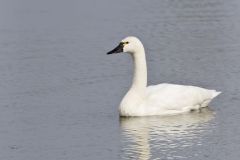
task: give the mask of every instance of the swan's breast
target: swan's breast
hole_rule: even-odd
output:
[[[143,107],[142,109],[142,103],[144,102],[145,98],[145,96],[140,94],[135,90],[130,90],[124,97],[121,102],[119,107],[120,115],[125,116],[136,116],[141,115],[145,112],[144,109]]]

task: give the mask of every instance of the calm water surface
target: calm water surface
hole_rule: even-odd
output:
[[[57,0],[0,0],[0,143],[0,160],[89,160],[102,159],[111,160],[115,159],[166,160],[184,159],[199,160],[207,159],[216,160],[238,160],[240,156],[240,62],[240,2],[236,0],[150,0],[124,0],[120,1],[108,0],[69,1]],[[126,55],[106,56],[106,52],[111,49],[123,38],[129,35],[138,36],[143,42],[146,48],[148,67],[149,85],[164,82],[195,85],[219,90],[224,92],[212,102],[210,109],[183,115],[167,117],[119,118],[117,109],[118,105],[131,83],[132,71],[131,59]]]

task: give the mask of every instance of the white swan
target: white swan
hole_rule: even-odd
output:
[[[143,46],[141,42],[138,38],[134,37],[128,37],[123,39],[118,46],[107,54],[126,52],[132,56],[134,64],[134,73],[132,85],[127,93],[122,100],[120,106],[119,105],[120,116],[141,116],[162,115],[166,115],[177,114],[199,109],[203,107],[207,107],[211,100],[215,97],[221,93],[214,90],[210,90],[193,86],[186,86],[182,85],[170,84],[165,83],[147,87],[147,68],[146,64],[145,51]]]

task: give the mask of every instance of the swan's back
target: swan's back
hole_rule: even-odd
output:
[[[192,86],[188,86],[172,84],[163,83],[158,85],[152,86],[147,87],[146,94],[146,98],[141,106],[143,110],[143,112],[148,113],[148,115],[172,114],[176,114],[178,113],[185,112],[197,109],[204,107],[206,107],[213,98],[220,94],[220,92],[216,92],[215,90],[210,90],[198,87]]]

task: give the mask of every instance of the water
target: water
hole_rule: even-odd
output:
[[[195,159],[238,160],[240,155],[240,130],[239,121],[240,111],[239,107],[240,101],[240,17],[240,2],[236,0],[170,0],[154,0],[150,1],[136,0],[129,1],[95,0],[82,1],[72,0],[67,1],[47,0],[40,1],[32,0],[0,0],[0,7],[0,143],[0,159],[9,160],[65,160],[126,159],[159,159],[163,160],[180,159]],[[195,85],[219,90],[224,92],[212,102],[210,109],[183,115],[167,117],[154,117],[119,119],[117,109],[118,105],[131,83],[132,69],[131,59],[126,55],[108,56],[104,54],[114,47],[123,38],[129,35],[138,36],[143,42],[146,48],[147,56],[149,84],[164,82]]]

